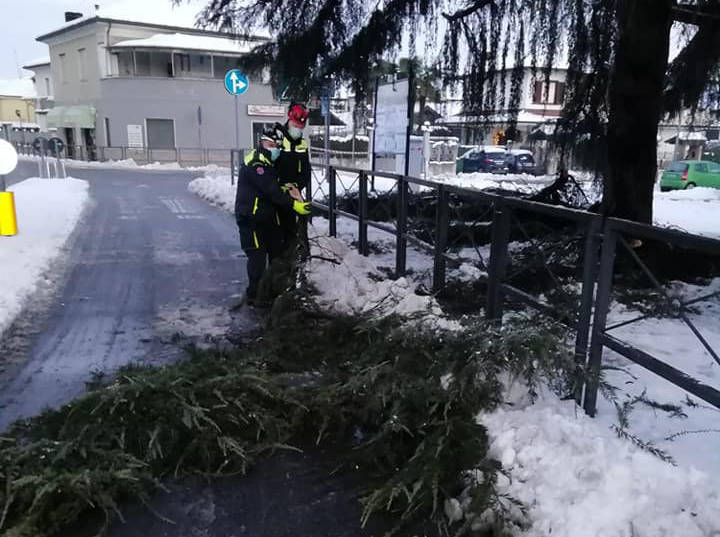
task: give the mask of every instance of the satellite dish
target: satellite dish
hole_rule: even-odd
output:
[[[5,175],[11,173],[16,168],[18,161],[18,156],[14,147],[7,141],[0,139],[0,175]]]

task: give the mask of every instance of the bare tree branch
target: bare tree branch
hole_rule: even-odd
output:
[[[696,105],[700,99],[713,70],[720,62],[720,20],[713,20],[712,22],[700,25],[699,29],[690,41],[668,67],[663,98],[663,110],[667,113],[676,113],[684,107]]]
[[[478,11],[484,7],[488,5],[493,4],[494,0],[476,0],[474,3],[452,14],[442,13],[444,18],[451,22],[461,19],[465,18],[470,15]]]
[[[720,15],[717,11],[720,6],[719,4],[714,10],[708,9],[709,5],[696,5],[680,4],[673,7],[671,11],[672,11],[673,20],[687,24],[700,25],[710,22],[720,22]]]

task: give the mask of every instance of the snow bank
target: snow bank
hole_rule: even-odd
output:
[[[18,225],[18,235],[10,237],[0,237],[0,247],[2,266],[3,291],[0,295],[0,334],[7,328],[22,309],[43,278],[43,273],[47,271],[59,255],[64,244],[75,227],[88,200],[88,184],[84,181],[70,178],[63,180],[52,180],[32,178],[11,186],[9,190],[14,192]]]
[[[674,467],[622,440],[574,407],[573,402],[562,402],[549,395],[534,405],[521,408],[508,407],[480,416],[479,420],[487,426],[491,437],[491,454],[502,462],[504,469],[509,471],[509,479],[499,476],[499,493],[507,493],[528,507],[529,529],[518,534],[529,537],[656,537],[662,536],[715,537],[720,534],[720,499],[717,489],[705,474],[693,469]]]
[[[63,160],[67,166],[82,168],[112,168],[135,169],[158,170],[180,170],[199,171],[211,173],[228,172],[229,168],[224,168],[214,164],[196,167],[186,167],[182,166],[177,162],[154,162],[146,164],[139,164],[132,158],[122,160],[88,161],[69,159]],[[35,161],[40,160],[40,157],[32,155],[19,155],[20,159]]]
[[[666,192],[655,192],[654,199],[657,200],[669,200],[692,201],[720,201],[720,189],[704,187],[697,187],[687,190],[673,190]]]
[[[218,207],[232,213],[234,212],[236,185],[232,185],[229,175],[218,174],[214,176],[206,176],[195,179],[188,184],[188,190]]]
[[[406,278],[391,280],[378,270],[376,262],[372,257],[364,257],[342,240],[318,234],[317,230],[310,228],[309,233],[312,257],[305,266],[305,273],[309,283],[316,289],[318,304],[332,311],[343,314],[383,317],[394,314],[419,320],[424,326],[445,330],[460,330],[460,323],[446,319],[436,300],[430,296],[422,296],[415,294],[415,285]]]

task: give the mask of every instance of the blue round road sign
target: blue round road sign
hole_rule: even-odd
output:
[[[232,69],[227,72],[224,79],[225,88],[231,95],[239,95],[245,93],[249,86],[248,78],[238,69]]]

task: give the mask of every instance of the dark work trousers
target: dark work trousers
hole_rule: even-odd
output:
[[[278,209],[278,214],[282,236],[283,245],[285,250],[291,248],[297,239],[297,216],[294,210],[290,207],[286,208]]]
[[[247,298],[256,299],[259,285],[268,262],[283,254],[283,244],[281,228],[274,220],[270,223],[258,222],[251,218],[245,217],[240,217],[237,222],[240,236],[241,246],[247,257],[247,270],[249,282],[247,290]]]

